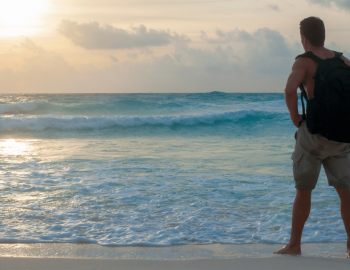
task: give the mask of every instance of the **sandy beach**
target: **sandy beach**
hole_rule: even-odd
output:
[[[115,269],[136,270],[140,269],[145,270],[159,270],[163,269],[172,270],[178,269],[197,270],[226,269],[237,269],[252,270],[258,269],[262,270],[267,269],[283,269],[287,270],[298,269],[318,270],[335,269],[341,270],[349,269],[350,264],[350,260],[346,259],[321,258],[282,256],[274,256],[269,258],[248,258],[226,259],[207,259],[185,260],[140,260],[118,259],[81,259],[59,258],[0,258],[1,269],[12,270],[24,269],[29,270],[44,270],[48,269],[53,270],[110,270]]]
[[[149,269],[156,270],[186,269],[190,270],[198,269],[202,270],[221,269],[242,269],[246,270],[253,269],[315,269],[319,270],[332,269],[349,269],[350,259],[346,259],[344,251],[345,243],[308,243],[302,245],[303,256],[273,255],[272,252],[282,245],[276,244],[253,244],[231,245],[183,245],[163,247],[147,247],[143,246],[125,247],[109,247],[91,244],[43,243],[35,244],[0,244],[0,269],[13,270],[23,269],[28,270],[76,270],[85,269],[103,270],[116,269],[145,270]]]

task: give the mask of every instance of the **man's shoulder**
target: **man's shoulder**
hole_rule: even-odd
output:
[[[307,57],[299,57],[298,59],[297,57],[293,65],[292,69],[308,69],[310,67],[314,66],[315,64],[313,60]]]

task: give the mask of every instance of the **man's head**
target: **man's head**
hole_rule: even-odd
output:
[[[306,18],[300,22],[300,31],[301,37],[305,37],[310,43],[312,45],[316,47],[324,46],[325,36],[325,29],[323,21],[317,17],[308,17],[310,18]]]

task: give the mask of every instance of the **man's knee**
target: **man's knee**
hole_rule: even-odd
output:
[[[296,198],[301,199],[307,199],[307,200],[311,199],[311,196],[312,190],[302,189],[296,188]]]

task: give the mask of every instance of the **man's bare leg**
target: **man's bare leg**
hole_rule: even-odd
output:
[[[286,246],[279,250],[274,252],[274,254],[287,254],[296,255],[301,254],[301,238],[304,225],[307,220],[309,216],[311,205],[311,190],[304,190],[296,189],[296,195],[293,206],[292,218],[292,222],[291,237],[289,242]]]
[[[345,229],[347,233],[347,249],[346,254],[349,259],[350,257],[350,190],[348,189],[344,189],[336,188],[337,191],[340,198],[341,206],[341,215],[344,223]]]

